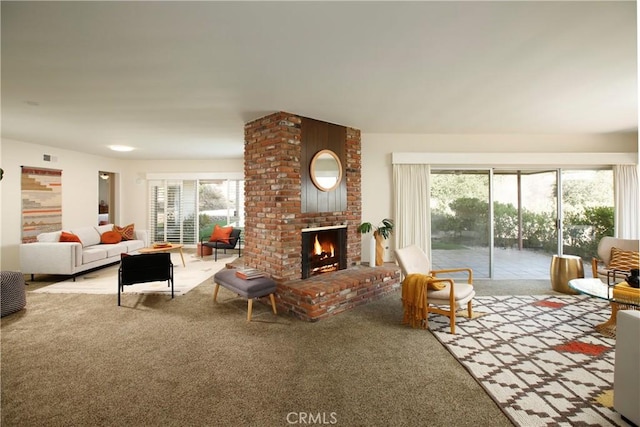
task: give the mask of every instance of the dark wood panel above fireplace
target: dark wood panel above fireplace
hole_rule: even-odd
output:
[[[310,174],[310,164],[313,157],[317,152],[326,149],[332,150],[339,158],[343,168],[342,175],[345,176],[345,149],[347,133],[346,127],[303,117],[301,117],[301,178],[302,182],[301,195],[301,209],[303,213],[318,212],[339,212],[347,210],[347,190],[346,179],[342,180],[337,188],[331,191],[321,191],[313,184]]]

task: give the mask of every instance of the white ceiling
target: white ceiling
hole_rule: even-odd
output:
[[[575,133],[637,132],[638,119],[636,2],[342,2],[1,2],[2,137],[102,155],[147,159],[199,159],[243,156],[243,123],[279,110],[361,129],[368,133]],[[117,155],[105,147],[112,144],[131,145],[136,151]]]

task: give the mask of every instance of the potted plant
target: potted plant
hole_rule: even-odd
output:
[[[357,231],[362,234],[367,234],[373,230],[371,249],[371,257],[370,266],[372,263],[374,250],[373,249],[375,241],[375,265],[378,266],[383,265],[384,251],[383,241],[389,238],[393,232],[394,226],[393,220],[386,218],[382,220],[380,225],[374,226],[369,222],[363,222],[357,227]]]

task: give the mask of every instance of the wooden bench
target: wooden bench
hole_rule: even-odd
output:
[[[236,269],[231,268],[227,268],[217,272],[214,276],[215,287],[213,296],[214,302],[217,302],[217,296],[220,285],[233,292],[234,292],[248,300],[248,306],[247,321],[251,321],[253,299],[266,296],[268,295],[271,302],[273,313],[277,314],[274,295],[276,288],[276,284],[270,277],[261,277],[246,280],[236,276]]]

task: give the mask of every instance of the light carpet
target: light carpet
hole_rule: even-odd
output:
[[[431,315],[429,321],[432,332],[486,390],[511,420],[518,426],[571,426],[578,425],[623,426],[629,425],[611,408],[614,369],[615,339],[603,336],[593,327],[609,318],[610,310],[606,302],[583,296],[541,296],[485,296],[475,298],[474,308],[488,314],[475,319],[456,318],[456,336],[449,333],[448,319],[443,316]]]
[[[183,295],[213,276],[218,271],[225,268],[225,264],[232,262],[234,258],[226,258],[217,262],[201,258],[196,255],[185,254],[185,266],[183,266],[179,253],[170,253],[174,267],[174,296]],[[36,293],[69,293],[92,294],[118,294],[118,265],[113,266],[93,271],[77,276],[75,280],[69,279],[32,291]],[[125,286],[123,294],[170,294],[171,290],[166,281],[135,284]]]

